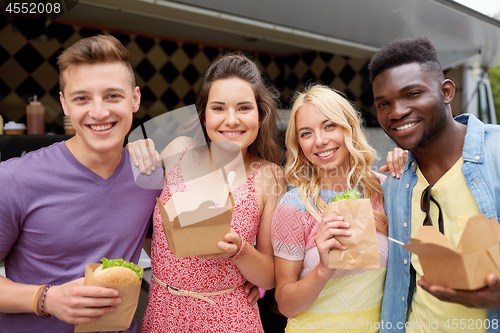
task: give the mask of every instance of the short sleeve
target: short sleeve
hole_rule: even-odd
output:
[[[23,216],[22,209],[22,197],[17,182],[5,165],[0,165],[0,231],[0,258],[5,258],[8,254],[18,237],[20,233]]]
[[[372,206],[375,211],[385,214],[385,213],[380,200],[379,194],[375,194],[374,200]],[[383,184],[387,177],[387,176],[384,175],[379,173],[375,173],[379,178],[380,179],[380,183]],[[375,220],[379,223],[382,223],[377,219]]]
[[[290,197],[285,195],[281,200],[276,209],[273,217],[271,237],[275,256],[285,259],[295,261],[303,260],[305,256],[306,243],[307,239],[307,232],[308,226],[306,222],[306,215],[310,214],[301,210],[297,205],[290,202]]]
[[[144,174],[140,172],[139,168],[133,165],[131,158],[129,156],[129,159],[133,175],[134,175],[134,179],[137,185],[142,188],[147,189],[163,189],[164,183],[164,171],[162,167],[158,167],[148,175]]]
[[[380,183],[383,184],[383,183],[387,177],[386,175],[377,173],[376,174],[379,178],[380,179]]]

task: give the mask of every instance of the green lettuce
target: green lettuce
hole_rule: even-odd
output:
[[[120,266],[128,268],[132,270],[138,275],[139,279],[142,279],[143,275],[143,270],[142,268],[137,266],[133,263],[132,262],[124,261],[122,258],[110,260],[106,258],[102,258],[101,260],[103,264],[103,270],[107,268],[118,266]]]
[[[359,199],[360,197],[360,192],[356,189],[352,189],[335,196],[332,200],[332,202],[336,202],[341,200],[352,199]]]

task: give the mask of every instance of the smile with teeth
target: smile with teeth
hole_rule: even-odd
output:
[[[109,124],[97,125],[88,125],[92,130],[97,132],[104,131],[108,130],[113,127],[114,123],[107,123]]]
[[[412,127],[416,124],[418,123],[416,122],[412,122],[396,128],[396,130],[404,130]]]
[[[240,135],[244,133],[244,131],[234,131],[232,132],[221,132],[223,135],[232,136]]]
[[[320,157],[325,157],[329,156],[338,150],[338,148],[325,152],[316,154],[317,155]]]

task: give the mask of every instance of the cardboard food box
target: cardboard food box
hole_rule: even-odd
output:
[[[157,197],[157,201],[161,216],[164,230],[170,249],[178,259],[183,257],[216,254],[225,252],[217,247],[217,242],[224,240],[224,235],[230,232],[232,214],[234,207],[234,199],[232,193],[225,194],[226,199],[224,206],[215,206],[214,202],[209,200],[204,200],[203,196],[194,191],[175,193],[165,205]]]
[[[170,249],[177,258],[192,256],[211,255],[225,252],[217,247],[218,242],[224,240],[224,235],[230,232],[232,214],[234,207],[234,199],[232,193],[237,187],[246,181],[246,170],[239,146],[233,143],[211,143],[210,148],[200,147],[186,150],[174,155],[163,158],[165,164],[173,166],[179,163],[181,176],[172,176],[177,180],[168,185],[172,195],[164,205],[159,198],[157,201],[166,238]],[[171,167],[165,167],[165,178],[169,180]],[[183,139],[179,147],[186,147],[186,141],[190,142],[192,140]],[[178,180],[182,180],[183,187],[181,191],[178,187]],[[170,146],[163,150],[172,150]]]
[[[500,224],[494,219],[487,219],[485,215],[480,215],[468,219],[460,241],[455,252],[451,247],[449,240],[433,226],[423,226],[419,228],[415,238],[410,238],[410,244],[404,245],[407,250],[418,255],[426,280],[430,284],[439,285],[454,289],[473,290],[486,286],[485,279],[490,272],[500,276]]]
[[[353,199],[334,202],[328,204],[324,213],[326,217],[333,214],[345,217],[343,221],[351,224],[348,230],[352,233],[350,237],[336,237],[337,240],[344,245],[346,249],[344,251],[334,250],[329,253],[329,269],[375,270],[380,268],[379,252],[376,232],[375,221],[372,206],[369,199]]]
[[[124,285],[120,285],[99,280],[93,277],[93,273],[96,268],[102,264],[98,263],[91,263],[86,266],[84,285],[89,285],[107,287],[113,288],[119,291],[119,297],[123,300],[116,308],[115,312],[105,315],[95,322],[75,325],[75,332],[89,332],[112,331],[123,331],[128,329],[132,322],[137,307],[140,294],[141,286],[142,281],[134,284]]]

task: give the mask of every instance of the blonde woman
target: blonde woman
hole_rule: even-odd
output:
[[[378,332],[383,289],[386,273],[388,248],[387,233],[388,220],[382,209],[382,190],[381,183],[385,177],[370,170],[370,166],[375,157],[375,151],[367,142],[361,128],[359,114],[347,99],[331,88],[319,85],[314,85],[295,95],[286,137],[288,158],[285,168],[285,176],[288,184],[295,187],[281,199],[275,212],[272,224],[272,240],[275,256],[276,297],[280,311],[289,318],[286,332],[342,332]],[[370,198],[375,216],[381,269],[368,271],[334,270],[328,269],[328,256],[330,251],[342,251],[345,247],[336,240],[335,236],[350,236],[349,225],[340,217],[322,217],[327,204],[334,196],[351,188],[357,188],[365,198]]]

